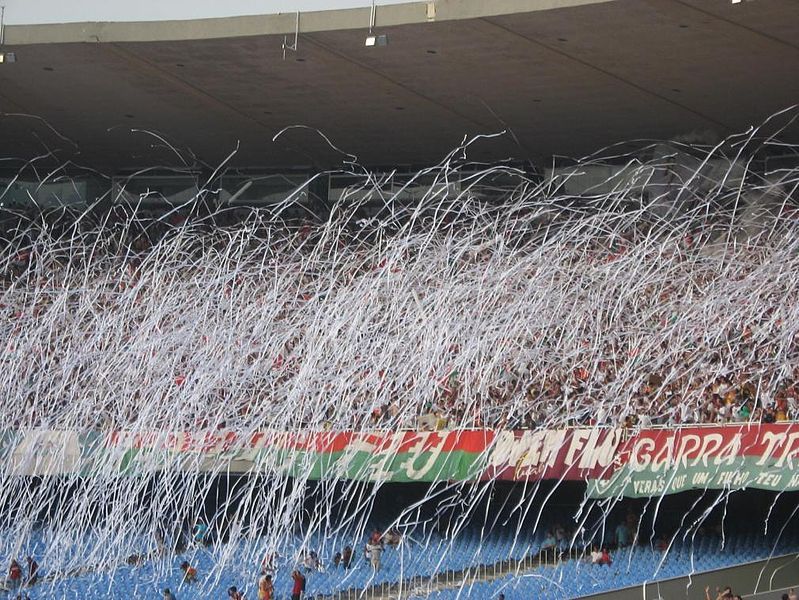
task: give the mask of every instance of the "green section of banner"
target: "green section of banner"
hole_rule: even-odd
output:
[[[697,489],[740,489],[751,488],[774,491],[799,491],[799,472],[789,469],[773,460],[769,464],[759,465],[760,456],[747,456],[717,464],[682,465],[664,471],[636,470],[628,464],[618,468],[608,480],[588,480],[588,495],[593,498],[630,497],[651,497]]]

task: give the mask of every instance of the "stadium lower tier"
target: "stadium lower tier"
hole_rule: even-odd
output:
[[[580,500],[586,486],[567,484],[532,490],[518,484],[494,484],[477,500],[458,506],[464,490],[441,495],[441,489],[418,485],[387,485],[370,491],[373,501],[367,520],[357,521],[357,510],[338,516],[336,523],[318,524],[310,512],[290,526],[291,534],[278,539],[244,524],[224,530],[212,526],[201,540],[188,530],[156,540],[145,532],[132,533],[111,539],[100,528],[80,534],[59,529],[56,521],[44,522],[24,534],[7,527],[0,534],[0,551],[5,558],[32,556],[41,564],[38,582],[24,590],[32,600],[61,600],[161,598],[166,587],[180,600],[227,599],[227,590],[234,585],[249,599],[257,599],[257,583],[265,561],[274,575],[275,599],[289,599],[292,587],[292,571],[299,568],[306,576],[306,598],[357,598],[365,590],[403,590],[405,599],[453,600],[463,598],[493,599],[503,592],[507,600],[536,598],[567,599],[719,569],[776,556],[799,553],[796,492],[779,494],[756,490],[732,492],[703,491],[642,499],[622,499],[614,503]],[[384,540],[377,570],[366,551],[376,531]],[[336,562],[336,555],[349,546],[353,551],[349,569]],[[591,553],[606,549],[613,563],[593,564]],[[181,564],[186,563],[197,571],[197,580],[187,584]],[[206,501],[205,514],[219,509]]]
[[[612,565],[592,565],[589,558],[570,558],[567,553],[562,560],[503,574],[500,569],[497,574],[473,581],[462,576],[463,571],[477,565],[494,565],[509,559],[520,560],[538,553],[545,538],[541,535],[529,534],[519,538],[497,535],[481,541],[478,532],[470,531],[452,542],[437,538],[422,546],[408,540],[396,548],[387,548],[383,554],[380,570],[375,572],[369,560],[359,555],[349,569],[323,564],[323,571],[305,571],[307,597],[330,596],[349,590],[361,590],[374,586],[407,582],[406,589],[416,587],[410,597],[446,600],[471,597],[492,598],[503,592],[507,598],[576,598],[595,593],[726,567],[779,555],[799,552],[799,533],[795,530],[775,545],[756,533],[742,533],[723,540],[716,534],[702,536],[698,539],[676,541],[668,551],[646,546],[619,548],[612,551]],[[257,598],[257,572],[244,566],[217,569],[218,562],[250,553],[244,542],[221,545],[215,549],[193,548],[167,561],[149,561],[137,566],[125,565],[112,572],[93,572],[50,580],[46,577],[27,591],[31,598],[83,599],[100,598],[127,600],[131,598],[158,598],[167,587],[181,600],[205,600],[209,598],[226,598],[228,587],[235,585],[249,598]],[[277,598],[288,598],[292,585],[291,575],[296,558],[278,559],[274,579]],[[183,583],[180,565],[184,560],[196,568],[199,574],[197,583]],[[447,571],[456,571],[453,580],[430,584],[415,579],[431,577]],[[314,546],[321,547],[326,543],[321,539],[313,539]]]

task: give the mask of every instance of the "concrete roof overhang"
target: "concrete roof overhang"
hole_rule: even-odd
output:
[[[799,3],[795,0],[757,0],[733,5],[726,0],[441,0],[379,7],[375,30],[390,37],[387,47],[365,47],[369,8],[301,14],[298,50],[281,57],[284,34],[293,42],[296,15],[238,17],[181,22],[91,23],[5,27],[5,50],[17,52],[18,62],[0,66],[0,157],[30,157],[55,149],[59,158],[108,172],[142,166],[182,164],[169,146],[189,150],[206,164],[217,164],[238,146],[235,164],[276,168],[332,165],[342,159],[311,129],[292,129],[273,142],[275,133],[292,124],[321,130],[335,145],[371,165],[436,163],[466,136],[508,130],[508,136],[482,144],[476,157],[489,160],[507,157],[536,160],[556,154],[578,156],[619,141],[636,138],[666,138],[691,132],[710,132],[717,136],[743,130],[799,100]]]

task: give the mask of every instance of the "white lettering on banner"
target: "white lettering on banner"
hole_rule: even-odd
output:
[[[366,453],[370,455],[374,452],[375,445],[365,438],[361,436],[357,436],[350,440],[339,459],[335,464],[335,472],[338,477],[346,477],[353,461],[359,453]]]
[[[446,435],[440,435],[434,432],[425,432],[417,434],[421,438],[411,449],[409,458],[400,465],[400,468],[405,470],[408,478],[418,480],[423,478],[431,469],[442,452],[446,439]],[[415,463],[423,452],[429,452],[430,456],[421,468],[417,469]],[[425,444],[432,435],[438,437],[438,443],[434,446],[429,448],[425,448]]]
[[[675,463],[684,467],[687,467],[688,455],[696,451],[701,445],[701,440],[700,436],[693,434],[688,434],[683,436],[682,436],[677,454],[677,459]]]
[[[499,467],[505,465],[515,465],[530,445],[530,432],[526,430],[518,441],[513,431],[501,431],[495,436],[489,463],[491,467]]]
[[[653,480],[642,480],[634,481],[633,484],[634,490],[636,495],[644,494],[649,495],[656,493],[662,493],[666,487],[665,480],[661,478]]]
[[[763,466],[770,459],[771,459],[777,447],[783,445],[787,437],[787,433],[775,433],[767,430],[763,437],[763,441],[767,444],[767,448],[760,458],[757,462],[757,466]]]
[[[598,466],[606,467],[612,463],[621,440],[621,430],[592,429],[554,430],[525,431],[519,438],[513,432],[507,431],[499,432],[495,437],[488,463],[490,467],[497,468],[514,466],[526,472],[539,471],[556,466],[561,455],[564,467],[569,468],[577,465],[579,469],[593,469]]]
[[[703,435],[703,441],[700,453],[701,461],[704,467],[708,467],[708,458],[720,448],[723,442],[723,435],[716,433]],[[696,465],[698,461],[694,461],[694,465]]]
[[[387,481],[391,479],[393,473],[390,467],[392,462],[405,438],[404,434],[400,433],[396,433],[390,436],[390,443],[382,445],[378,452],[372,454],[367,464],[367,469],[369,472],[368,479],[375,481]]]
[[[534,441],[528,453],[522,457],[521,461],[517,465],[518,468],[529,469],[533,468],[537,470],[540,469],[555,467],[560,450],[563,447],[567,431],[563,430],[550,430],[548,431],[537,431],[533,437]]]
[[[536,431],[527,437],[523,436],[519,445],[522,452],[511,465],[528,468],[531,467],[538,467],[542,461],[542,452],[544,445],[545,439],[549,432],[545,431]]]
[[[571,441],[565,457],[565,464],[568,466],[574,465],[577,454],[584,448],[584,442],[590,438],[590,431],[583,429],[579,429],[574,431],[571,437]]]
[[[578,466],[581,469],[590,469],[594,468],[599,460],[600,449],[599,444],[599,437],[602,430],[595,428],[590,430],[590,436],[586,444],[586,449],[582,454]],[[615,434],[617,430],[614,430],[605,436],[605,440],[611,439]]]
[[[782,478],[782,475],[773,473],[763,472],[758,475],[756,479],[757,484],[763,486],[775,487],[778,486]]]
[[[736,434],[724,448],[722,448],[718,455],[714,459],[714,464],[719,465],[724,464],[729,466],[734,464],[736,458],[738,458],[742,443],[742,434]]]
[[[731,485],[732,477],[735,472],[723,471],[718,474],[717,479],[717,484],[721,486],[727,487]]]
[[[791,469],[793,469],[793,457],[799,456],[799,447],[796,446],[796,443],[799,439],[799,432],[795,432],[788,435],[787,442],[784,447],[781,455],[775,466],[781,469],[787,460]]]
[[[630,454],[629,463],[631,469],[636,472],[641,472],[647,469],[652,461],[652,457],[648,454],[640,454],[643,452],[651,452],[655,447],[655,443],[653,439],[647,438],[641,438],[636,441]]]
[[[619,429],[613,429],[610,435],[605,436],[603,443],[597,449],[595,453],[595,463],[593,466],[607,467],[613,463],[616,458],[619,445],[622,440],[623,431]]]
[[[740,458],[740,452],[742,448],[742,434],[738,433],[732,436],[726,445],[722,447],[723,435],[713,433],[702,436],[691,434],[683,436],[675,448],[676,436],[670,436],[666,438],[662,445],[658,448],[654,438],[641,438],[634,443],[630,457],[630,467],[633,471],[640,472],[647,470],[654,472],[664,472],[677,467],[691,468],[701,464],[706,467],[711,456],[713,465],[733,465],[736,459]],[[695,454],[694,458],[690,458],[691,454]]]

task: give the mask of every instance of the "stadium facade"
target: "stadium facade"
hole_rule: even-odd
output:
[[[762,123],[768,116],[795,103],[799,93],[796,77],[799,10],[790,0],[727,1],[593,0],[459,0],[377,6],[373,22],[370,8],[178,21],[5,25],[3,51],[14,54],[17,62],[0,65],[0,137],[18,158],[37,156],[45,145],[62,159],[109,174],[155,164],[183,166],[168,149],[131,130],[151,130],[210,165],[218,164],[237,148],[235,166],[276,169],[317,168],[340,164],[342,156],[309,131],[289,131],[274,142],[273,137],[287,125],[301,125],[320,129],[339,148],[373,167],[435,164],[466,136],[507,130],[511,133],[485,146],[475,158],[495,160],[508,157],[546,163],[552,155],[580,157],[607,145],[634,139],[670,139],[687,133],[717,139]],[[386,36],[387,46],[364,46],[369,29]],[[37,115],[41,120],[7,116],[19,113]]]

